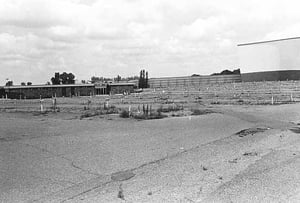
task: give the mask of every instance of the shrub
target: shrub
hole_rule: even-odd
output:
[[[140,114],[132,116],[136,119],[148,120],[151,119],[161,119],[166,117],[168,116],[161,114],[163,113],[157,112],[158,113],[153,113],[149,115],[145,114]]]
[[[119,113],[119,110],[116,108],[108,108],[104,114],[115,114]]]
[[[91,117],[98,116],[96,115],[101,115],[101,113],[99,112],[86,112],[80,116],[80,119]]]
[[[119,115],[121,118],[129,118],[130,117],[129,112],[130,111],[124,110],[123,109]]]
[[[157,110],[157,112],[161,112],[165,113],[177,111],[183,110],[183,106],[175,105],[176,106],[172,105],[170,105],[166,108],[163,108],[163,106],[160,106]]]
[[[211,113],[215,113],[211,110],[207,109],[192,109],[192,114],[190,115],[202,115]]]

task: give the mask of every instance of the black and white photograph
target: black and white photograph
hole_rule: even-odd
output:
[[[300,2],[295,0],[93,0],[0,0],[0,203],[222,203],[300,203]]]

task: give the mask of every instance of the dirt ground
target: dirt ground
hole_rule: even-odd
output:
[[[0,202],[300,202],[300,103],[293,104],[260,106],[248,105],[221,105],[209,106],[215,113],[196,116],[173,117],[155,120],[146,120],[124,119],[113,115],[108,118],[98,117],[79,119],[75,112],[64,112],[41,114],[28,111],[0,112]]]

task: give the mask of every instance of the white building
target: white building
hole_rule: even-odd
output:
[[[239,64],[238,68],[240,68],[242,73],[256,72],[269,71],[292,70],[300,70],[300,37],[294,37],[296,38],[277,39],[279,40],[266,41],[250,43],[243,44],[239,44],[238,47]]]

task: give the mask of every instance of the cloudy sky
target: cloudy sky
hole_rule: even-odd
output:
[[[299,5],[298,1],[258,0],[244,1],[238,0],[96,0],[0,0],[0,85],[4,85],[7,78],[14,81],[14,84],[31,81],[35,84],[44,84],[57,72],[73,72],[78,80],[87,80],[94,75],[99,76],[112,77],[117,75],[126,76],[138,75],[140,68],[148,70],[150,77],[190,75],[194,73],[201,74],[209,74],[223,70],[237,68],[237,44],[241,43],[289,37],[300,36],[300,18]]]

